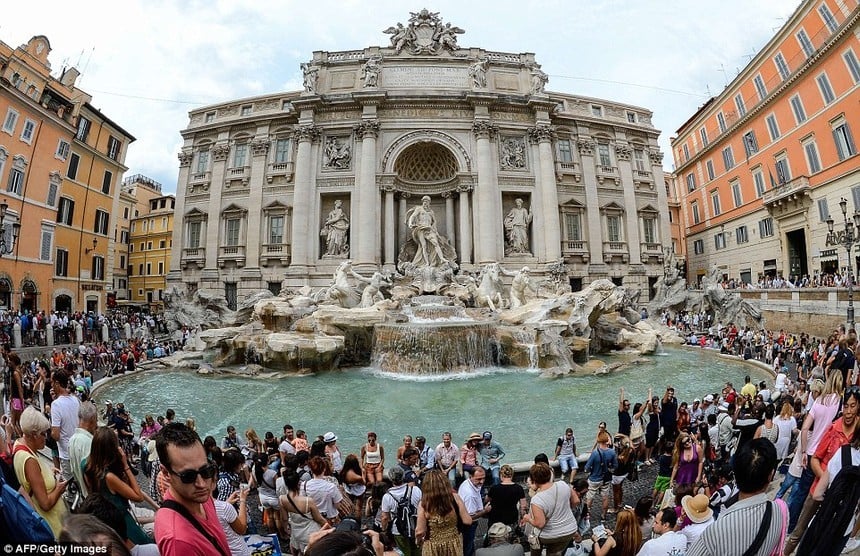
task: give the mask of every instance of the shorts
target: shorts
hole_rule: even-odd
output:
[[[611,492],[611,483],[605,483],[601,481],[595,482],[588,480],[588,497],[592,499],[595,495],[599,494],[603,497],[609,496]]]
[[[280,502],[278,497],[273,497],[263,494],[259,494],[259,499],[261,504],[264,508],[277,509],[280,507]]]
[[[627,478],[628,474],[624,473],[626,474],[620,475],[613,475],[612,478],[611,484],[614,485],[619,485],[623,483],[626,478]]]
[[[665,492],[668,488],[670,484],[670,477],[666,476],[662,476],[658,475],[656,478],[654,485],[654,490],[659,493]]]

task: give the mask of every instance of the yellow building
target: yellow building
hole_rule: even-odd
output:
[[[175,206],[175,198],[172,194],[149,199],[145,214],[131,220],[130,228],[129,259],[128,276],[131,302],[147,303],[153,311],[160,309],[166,285],[166,275],[169,270],[173,228],[173,217]]]
[[[120,193],[119,205],[114,232],[115,246],[113,280],[113,289],[108,294],[108,306],[113,307],[117,301],[123,302],[131,299],[128,281],[129,273],[129,246],[131,221],[143,214],[148,214],[150,201],[162,195],[162,185],[152,179],[140,174],[126,177],[123,181]]]

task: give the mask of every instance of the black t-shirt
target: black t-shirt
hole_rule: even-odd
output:
[[[662,404],[662,409],[660,415],[663,426],[674,426],[677,421],[677,413],[678,403],[676,397],[672,397]]]
[[[488,495],[491,501],[491,510],[488,516],[488,525],[499,522],[509,525],[518,523],[519,519],[519,501],[525,497],[524,491],[521,485],[515,484],[499,484],[492,486],[489,490]]]
[[[628,411],[618,411],[618,433],[623,435],[630,436],[631,429],[632,423],[632,419]]]

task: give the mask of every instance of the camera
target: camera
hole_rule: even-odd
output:
[[[335,527],[335,531],[355,532],[361,534],[363,538],[362,540],[364,546],[372,551],[374,550],[372,546],[372,541],[371,537],[362,533],[361,523],[355,519],[350,517],[348,517],[341,520]]]

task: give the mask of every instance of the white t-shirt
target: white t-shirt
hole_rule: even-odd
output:
[[[69,442],[75,431],[79,422],[78,413],[80,402],[76,396],[70,395],[63,395],[54,400],[51,406],[51,427],[60,427],[60,437],[58,441],[58,449],[60,459],[69,460]]]
[[[397,510],[398,501],[405,496],[408,485],[403,485],[392,487],[388,491],[382,498],[381,503],[381,511],[389,514],[390,521],[392,525],[392,534],[396,535],[400,535],[395,522],[395,517]],[[413,485],[410,498],[415,509],[417,510],[421,501],[422,493],[419,487]]]
[[[304,494],[313,499],[321,513],[328,518],[334,518],[339,514],[336,505],[342,501],[343,497],[336,484],[324,479],[318,479],[314,478],[304,483],[303,486]]]
[[[289,454],[296,454],[296,451],[292,444],[285,440],[280,443],[278,450],[281,452]]]
[[[686,548],[688,549],[696,542],[707,527],[714,523],[714,519],[712,518],[702,523],[693,523],[684,527],[679,533],[687,539],[687,543]]]
[[[215,499],[214,502],[217,516],[223,530],[224,530],[232,556],[251,556],[251,551],[245,542],[243,536],[235,532],[230,524],[234,522],[238,517],[237,510],[230,504],[225,501]]]
[[[669,531],[645,543],[637,554],[637,556],[682,556],[686,554],[687,544],[687,539],[681,532]]]

